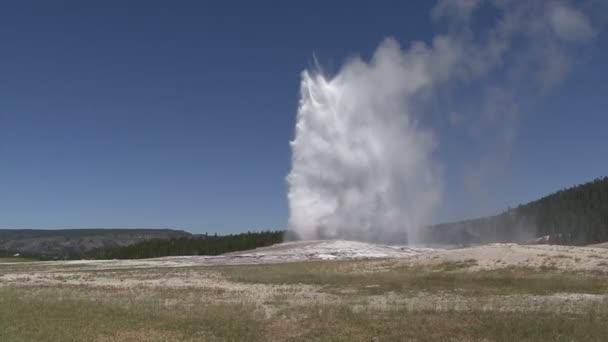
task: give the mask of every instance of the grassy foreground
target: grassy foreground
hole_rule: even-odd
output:
[[[293,264],[96,270],[81,268],[26,264],[0,268],[0,341],[347,341],[605,341],[608,333],[608,301],[604,300],[591,305],[578,305],[576,296],[565,301],[572,310],[555,310],[551,307],[508,307],[511,299],[518,303],[562,295],[601,296],[608,294],[608,276],[604,274],[578,274],[513,268],[491,271],[466,271],[472,263],[442,265],[430,269],[405,267],[375,262],[310,262]],[[402,304],[412,300],[430,301],[455,298],[468,306],[423,309]],[[209,281],[212,286],[198,286],[196,281],[185,287],[174,287],[153,282],[189,278]],[[3,275],[25,274],[33,279],[45,275],[59,282],[36,283],[26,280],[10,283]],[[289,289],[308,287],[313,294],[324,295],[304,300],[295,300],[300,293]],[[129,286],[108,286],[105,279],[140,280]],[[379,300],[387,302],[383,305],[368,305]],[[484,306],[495,299],[498,305]]]
[[[487,311],[459,312],[410,312],[406,310],[385,311],[371,310],[356,311],[345,305],[307,305],[288,308],[270,318],[250,303],[197,304],[190,299],[169,304],[161,297],[152,296],[140,298],[123,295],[99,294],[87,297],[85,292],[45,289],[36,291],[21,289],[0,289],[0,340],[5,341],[288,341],[310,340],[323,341],[404,341],[456,340],[515,341],[533,340],[544,341],[570,341],[574,340],[603,341],[608,334],[608,314],[604,307],[584,314],[547,314]]]

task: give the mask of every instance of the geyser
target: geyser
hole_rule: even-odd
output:
[[[345,65],[337,76],[328,80],[321,73],[305,71],[302,75],[300,104],[297,119],[295,138],[292,144],[293,153],[292,170],[289,176],[290,229],[303,239],[326,238],[337,238],[369,241],[412,238],[416,230],[438,202],[441,192],[437,168],[430,157],[435,145],[433,135],[419,126],[411,112],[410,103],[418,92],[429,84],[430,80],[423,70],[424,54],[402,54],[397,42],[389,38],[378,48],[369,64],[357,59]]]
[[[421,227],[428,223],[434,210],[442,199],[442,164],[436,155],[439,135],[429,119],[429,103],[438,108],[437,99],[450,97],[449,106],[438,116],[444,133],[452,120],[458,133],[476,131],[479,144],[509,145],[513,140],[515,115],[523,99],[542,92],[562,79],[582,46],[594,37],[595,33],[586,14],[563,1],[512,1],[442,0],[431,12],[433,20],[444,22],[448,33],[435,36],[429,43],[415,42],[404,49],[391,37],[380,44],[369,62],[354,57],[331,77],[315,69],[302,72],[301,94],[292,149],[292,168],[287,178],[290,215],[287,229],[299,239],[346,239],[376,242],[415,243]],[[470,17],[484,4],[495,8],[493,25],[474,29]],[[486,173],[495,162],[476,155],[479,161],[466,168],[480,175]],[[451,93],[462,86],[466,87],[467,93]],[[508,151],[508,146],[498,149]]]

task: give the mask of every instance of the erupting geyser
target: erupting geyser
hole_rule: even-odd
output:
[[[470,175],[460,175],[471,183],[483,182],[497,165],[507,164],[520,105],[538,93],[542,93],[563,79],[584,45],[591,41],[596,33],[587,14],[597,2],[590,1],[584,6],[566,1],[515,1],[441,0],[431,12],[433,20],[446,23],[447,33],[435,36],[430,42],[415,42],[403,50],[394,38],[383,41],[368,62],[355,58],[344,64],[336,75],[329,77],[316,69],[302,72],[301,94],[292,149],[292,169],[287,178],[290,215],[287,229],[300,239],[345,239],[375,242],[415,243],[421,226],[426,224],[442,197],[442,165],[435,157],[439,130],[430,130],[430,121],[441,122],[441,133],[452,130],[457,139],[470,139],[468,143],[494,147],[485,155],[470,155],[466,165],[458,165]],[[496,9],[488,15],[495,20],[493,25],[471,23],[472,14],[484,6]],[[431,121],[427,116],[429,100],[433,101],[434,115]],[[436,100],[450,98],[446,109]]]
[[[321,73],[305,71],[302,75],[301,94],[293,150],[292,170],[288,177],[290,213],[289,229],[302,239],[335,238],[371,241],[410,240],[415,236],[415,232],[441,197],[436,168],[430,157],[435,144],[432,134],[419,127],[410,111],[409,103],[430,81],[423,68],[424,55],[402,54],[399,45],[389,38],[380,46],[369,64],[357,59],[345,65],[336,77],[328,80]]]

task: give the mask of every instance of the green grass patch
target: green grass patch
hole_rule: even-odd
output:
[[[202,304],[193,300],[187,301],[168,302],[167,298],[163,298],[152,295],[142,297],[138,296],[116,295],[115,291],[101,294],[91,291],[89,296],[86,292],[64,289],[29,289],[1,288],[0,293],[0,341],[189,341],[260,340],[260,331],[257,327],[261,321],[261,317],[252,304]]]
[[[0,263],[15,263],[28,262],[37,261],[36,259],[21,257],[0,257]]]
[[[355,310],[350,306],[341,304],[289,306],[268,316],[263,314],[259,308],[249,303],[222,303],[206,304],[200,301],[200,293],[192,292],[188,295],[166,297],[166,293],[152,293],[145,296],[131,295],[127,292],[91,291],[60,288],[39,289],[0,288],[0,341],[245,341],[434,341],[441,340],[474,341],[480,340],[493,341],[604,341],[608,333],[608,310],[602,306],[580,314],[561,314],[525,312],[469,311],[446,311],[442,312],[397,310]]]
[[[477,311],[461,312],[455,311],[437,312],[381,311],[370,310],[357,312],[346,306],[313,306],[299,309],[297,314],[305,318],[300,323],[298,340],[337,341],[507,341],[604,341],[608,333],[607,314],[605,308],[579,315],[571,314],[541,314],[530,312],[513,312]]]
[[[548,294],[564,292],[575,293],[603,294],[608,293],[608,276],[596,274],[571,274],[522,268],[509,268],[491,271],[468,272],[462,271],[472,264],[468,262],[447,265],[443,268],[433,269],[414,267],[401,267],[375,272],[360,272],[356,270],[356,263],[341,262],[308,262],[304,263],[263,265],[231,266],[213,268],[232,281],[248,283],[275,284],[306,284],[323,286],[325,290],[338,292],[346,288],[353,288],[361,293],[376,294],[392,291],[399,293],[415,292],[456,291],[460,294],[473,296],[484,295],[528,294]]]

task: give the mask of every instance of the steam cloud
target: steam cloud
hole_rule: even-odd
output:
[[[484,124],[493,129],[492,133],[507,150],[514,135],[514,125],[521,92],[542,92],[556,84],[565,77],[582,47],[589,44],[597,33],[584,9],[563,1],[520,1],[442,0],[434,7],[431,14],[434,21],[446,28],[446,33],[434,37],[430,43],[416,42],[403,49],[395,39],[387,38],[379,46],[368,63],[357,57],[346,62],[335,76],[329,77],[314,69],[302,72],[301,94],[292,149],[292,169],[288,176],[289,230],[301,239],[337,238],[379,242],[403,241],[407,237],[410,243],[415,243],[421,227],[428,223],[443,196],[443,164],[436,155],[440,139],[428,123],[430,103],[437,99],[437,94],[450,95],[455,85],[475,90],[475,101],[464,114],[446,110],[440,119],[484,131]],[[473,31],[471,22],[476,11],[493,10],[497,14],[493,25],[478,32]],[[479,179],[493,162],[482,157],[471,172]]]

